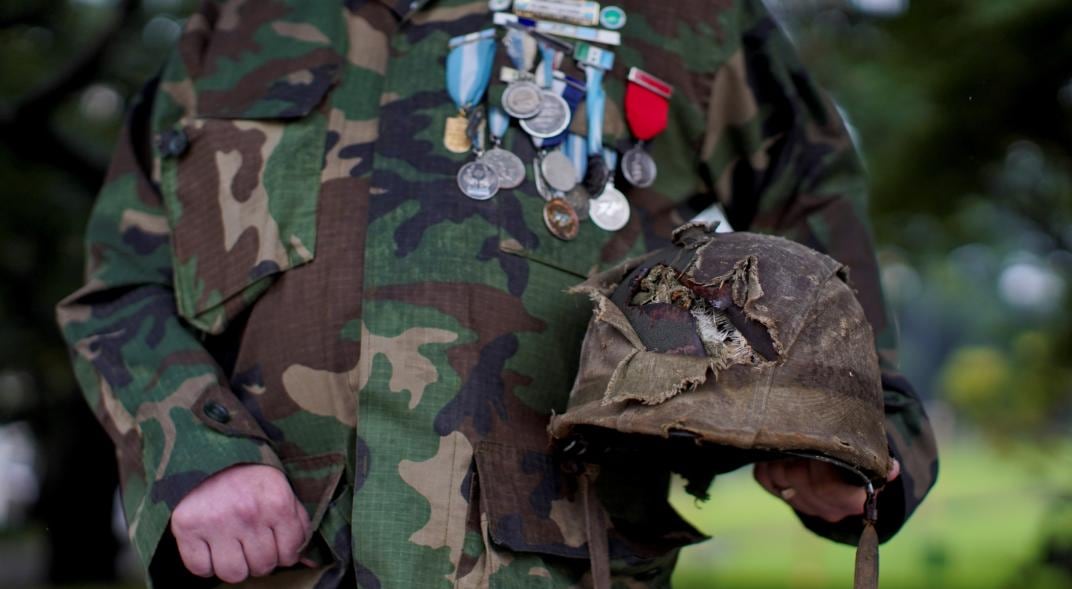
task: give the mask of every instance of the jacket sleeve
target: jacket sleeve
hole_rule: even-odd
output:
[[[710,100],[700,167],[711,189],[725,206],[728,219],[735,229],[780,234],[831,256],[850,267],[850,281],[875,333],[884,390],[887,435],[891,453],[902,465],[902,475],[880,493],[878,532],[883,542],[897,532],[933,486],[937,473],[937,455],[933,434],[919,397],[897,370],[897,336],[884,302],[867,210],[868,186],[862,163],[848,131],[835,105],[815,84],[799,62],[792,44],[759,0],[742,0],[737,22],[740,47],[717,73]],[[835,524],[798,514],[810,530],[835,540],[855,544],[862,529],[862,519],[851,518]]]
[[[91,407],[117,446],[123,505],[132,542],[147,568],[167,527],[172,509],[193,487],[216,472],[240,463],[262,463],[282,468],[260,427],[231,390],[220,367],[202,339],[177,316],[172,280],[173,272],[168,224],[158,187],[151,178],[155,148],[151,146],[150,113],[157,84],[150,82],[129,113],[105,183],[89,219],[86,237],[86,284],[58,304],[57,315],[63,336],[71,348],[74,371]]]

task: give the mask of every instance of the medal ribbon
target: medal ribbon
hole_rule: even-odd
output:
[[[605,102],[606,97],[602,86],[603,70],[595,67],[586,66],[586,96],[587,134],[587,151],[589,155],[599,155],[603,150],[603,129]]]
[[[667,125],[669,105],[672,88],[669,84],[636,68],[632,68],[629,73],[629,83],[625,92],[624,104],[626,119],[633,134],[638,141],[648,141],[664,131]]]
[[[495,39],[495,30],[491,28],[479,32],[452,38],[449,45],[450,51],[447,57],[446,72],[448,93],[461,111],[467,112],[480,102],[489,84],[496,46]]]
[[[573,165],[577,175],[576,179],[579,184],[583,181],[587,168],[587,140],[585,136],[575,134],[567,132],[568,134],[563,145],[563,152],[569,158]]]
[[[614,53],[585,43],[578,43],[575,48],[574,56],[583,68],[586,74],[586,110],[588,131],[587,135],[588,143],[588,156],[601,155],[603,142],[603,128],[606,96],[602,83],[605,72],[613,67],[614,59]]]
[[[530,72],[534,64],[538,49],[536,40],[530,35],[522,30],[512,28],[507,30],[505,35],[503,41],[508,57],[519,72]]]
[[[510,117],[499,107],[495,106],[490,106],[488,110],[488,118],[489,130],[494,146],[500,143],[508,129]]]
[[[541,55],[541,60],[540,69],[537,78],[537,82],[544,88],[548,88],[553,89],[554,75],[553,75],[560,52],[549,43],[539,42],[539,51]]]
[[[605,148],[602,152],[604,162],[605,162],[610,173],[609,183],[613,183],[615,175],[615,172],[618,160],[618,152],[611,148]]]

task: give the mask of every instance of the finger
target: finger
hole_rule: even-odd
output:
[[[278,552],[273,531],[269,528],[260,528],[254,532],[242,537],[240,541],[250,574],[255,577],[265,576],[272,572],[278,564]]]
[[[295,514],[293,516],[277,522],[271,529],[275,542],[278,564],[284,566],[292,566],[298,562],[302,548],[306,541],[306,531],[308,524],[303,523],[303,518]]]
[[[891,458],[891,462],[890,469],[888,473],[886,478],[887,482],[891,482],[897,479],[901,472],[901,466],[899,462],[896,458]]]
[[[797,511],[810,516],[821,516],[824,509],[808,473],[808,466],[804,464],[796,464],[786,469],[785,483],[791,486],[795,493],[786,501]]]
[[[769,462],[757,462],[754,466],[753,471],[753,475],[758,484],[767,491],[772,494],[777,494],[772,481],[770,480],[769,467]]]
[[[307,511],[301,502],[296,496],[294,499],[294,510],[302,527],[303,545],[309,541],[313,532]]]
[[[213,569],[211,555],[208,544],[202,538],[188,539],[182,539],[176,538],[178,548],[183,565],[193,574],[200,577],[209,577],[213,576]]]
[[[768,474],[772,487],[772,491],[775,495],[779,495],[782,490],[793,487],[787,477],[787,460],[775,460],[768,463]]]
[[[246,579],[249,575],[249,570],[242,547],[238,540],[231,538],[210,543],[210,550],[212,558],[212,565],[216,576],[221,580],[227,583],[238,583]]]
[[[866,494],[863,488],[849,483],[845,483],[837,467],[814,460],[808,467],[809,484],[809,496],[817,516],[832,522],[839,521],[851,515],[862,514]]]

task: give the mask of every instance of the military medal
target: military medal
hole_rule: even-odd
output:
[[[593,223],[602,229],[613,232],[621,229],[628,223],[630,216],[630,209],[628,201],[622,193],[610,183],[604,189],[603,193],[597,198],[591,200],[589,204],[589,215]]]
[[[554,191],[547,185],[542,173],[541,158],[539,154],[533,162],[534,181],[537,192],[545,201],[549,201],[555,197]]]
[[[525,180],[525,166],[519,157],[513,153],[501,147],[501,141],[508,128],[509,120],[506,114],[500,109],[496,107],[490,107],[488,117],[492,144],[492,148],[483,153],[480,160],[489,166],[495,171],[499,181],[499,188],[506,189],[516,188]]]
[[[587,168],[584,184],[590,195],[597,198],[607,184],[614,167],[608,167],[603,160],[603,127],[605,103],[606,98],[602,83],[605,72],[613,67],[615,53],[584,43],[579,43],[575,46],[574,57],[585,72],[586,78],[587,151],[588,155]]]
[[[555,190],[563,193],[572,189],[576,184],[575,171],[569,158],[560,150],[554,150],[547,153],[540,161],[540,170],[546,184]]]
[[[631,213],[627,198],[614,186],[612,175],[607,184],[602,190],[599,196],[590,201],[589,215],[594,224],[607,231],[618,231],[628,223]],[[616,154],[608,149],[605,156],[609,168],[613,169],[616,163]]]
[[[565,200],[557,197],[547,202],[543,210],[544,222],[551,234],[560,239],[568,241],[574,239],[579,231],[579,220],[576,213]]]
[[[583,183],[587,168],[587,145],[585,136],[569,133],[562,145],[562,152],[571,162],[574,172],[575,186],[565,194],[564,199],[572,206],[581,221],[589,218],[589,206],[590,196]]]
[[[499,179],[495,170],[482,160],[483,110],[477,108],[487,88],[490,79],[496,45],[494,29],[486,29],[478,32],[452,38],[449,43],[450,50],[447,57],[446,76],[448,93],[459,109],[460,116],[448,118],[444,142],[448,150],[454,151],[464,145],[475,152],[477,159],[467,163],[460,168],[456,177],[459,188],[468,197],[477,200],[485,200],[494,196],[499,188]]]
[[[492,198],[499,189],[499,182],[498,177],[494,169],[480,159],[466,163],[460,170],[457,175],[458,186],[465,195],[475,200],[486,200]]]
[[[538,114],[541,106],[540,86],[533,81],[534,77],[531,72],[537,53],[537,41],[521,29],[508,29],[502,41],[509,58],[514,65],[517,73],[504,90],[501,101],[502,107],[510,116],[520,119],[530,118]]]
[[[561,133],[569,126],[570,120],[568,103],[560,96],[548,90],[542,90],[540,97],[540,112],[532,118],[520,120],[520,124],[523,130],[530,135],[541,138],[547,138],[555,136]]]
[[[629,83],[626,90],[624,102],[626,118],[632,133],[638,142],[623,155],[621,164],[623,177],[631,184],[638,187],[649,187],[655,182],[657,170],[655,161],[645,149],[646,143],[665,130],[668,121],[669,101],[672,95],[672,86],[660,79],[634,67],[630,69],[628,76]]]

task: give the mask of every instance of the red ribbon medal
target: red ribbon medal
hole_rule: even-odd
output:
[[[627,181],[638,187],[648,187],[654,182],[656,175],[656,166],[654,161],[644,148],[644,144],[665,130],[668,120],[669,103],[673,90],[671,85],[660,79],[633,66],[628,73],[629,83],[626,90],[624,102],[626,117],[631,132],[639,142],[622,156],[622,171]]]

